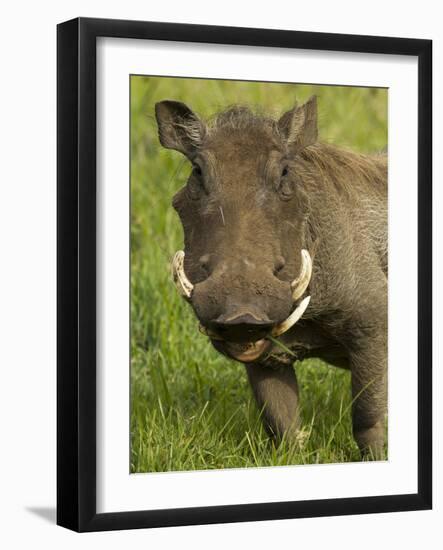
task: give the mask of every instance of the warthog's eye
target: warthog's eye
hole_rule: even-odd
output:
[[[201,167],[197,164],[193,164],[193,171],[194,175],[198,176],[199,178],[202,174],[202,170]]]
[[[193,200],[198,200],[201,196],[201,195],[204,190],[204,186],[202,174],[202,168],[198,164],[194,163],[192,172],[188,182],[187,188],[189,197]]]
[[[289,172],[288,166],[284,166],[281,172],[281,176],[278,188],[279,195],[282,200],[289,200],[292,196],[294,189],[293,183],[288,176]]]

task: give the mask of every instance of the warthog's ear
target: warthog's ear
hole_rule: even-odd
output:
[[[198,117],[183,103],[169,100],[166,100],[155,104],[155,110],[160,142],[164,147],[176,150],[184,154],[189,158],[193,157],[197,149],[201,144],[205,131],[205,127]]]
[[[295,105],[293,109],[287,112],[279,119],[278,124],[281,133],[286,139],[288,147],[293,150],[299,150],[316,142],[318,137],[317,120],[317,100],[316,96],[312,96],[306,103],[300,106]]]

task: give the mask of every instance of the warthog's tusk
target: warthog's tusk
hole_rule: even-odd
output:
[[[189,280],[186,275],[184,268],[184,261],[185,255],[184,251],[180,250],[175,253],[172,263],[172,267],[173,279],[175,283],[180,294],[185,298],[190,299],[194,286]]]
[[[272,336],[277,337],[288,331],[302,316],[307,308],[309,304],[310,300],[310,296],[306,296],[300,303],[287,319],[278,325],[275,326],[272,331]]]
[[[308,286],[311,278],[312,272],[312,261],[309,252],[305,249],[301,249],[302,260],[302,264],[300,273],[299,277],[293,280],[291,284],[292,294],[293,301],[297,301],[303,294]]]

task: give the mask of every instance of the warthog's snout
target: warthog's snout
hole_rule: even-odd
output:
[[[269,319],[264,315],[260,316],[252,312],[238,311],[234,313],[232,312],[222,314],[216,319],[209,323],[209,328],[226,340],[236,342],[248,341],[249,342],[258,340],[266,336],[276,323]]]
[[[271,269],[261,266],[257,267],[244,265],[240,261],[236,266],[223,261],[207,278],[195,284],[190,300],[201,323],[207,328],[216,332],[225,339],[231,341],[251,341],[256,340],[268,334],[274,325],[286,319],[292,308],[291,289],[289,281],[283,281],[274,276]]]
[[[218,272],[214,272],[199,283],[194,285],[187,277],[184,267],[185,252],[178,250],[173,261],[173,275],[178,289],[185,298],[190,301],[201,323],[200,330],[210,338],[214,346],[220,351],[242,362],[255,361],[270,348],[268,336],[277,337],[286,332],[300,319],[309,304],[310,296],[303,297],[311,278],[312,264],[309,253],[302,248],[299,276],[291,282],[279,280],[272,272],[262,267],[250,272],[236,273],[225,268]],[[260,272],[263,277],[259,278]]]

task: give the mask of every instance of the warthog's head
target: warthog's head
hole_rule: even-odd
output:
[[[155,106],[161,144],[184,154],[192,164],[193,169],[186,186],[177,193],[172,202],[183,224],[185,250],[177,252],[173,261],[174,278],[183,296],[190,301],[204,331],[218,350],[242,362],[256,361],[268,351],[271,345],[266,336],[278,336],[287,330],[301,317],[309,302],[309,296],[304,296],[311,276],[311,257],[304,247],[304,238],[309,202],[296,169],[297,153],[317,140],[316,97],[284,114],[278,121],[256,115],[246,108],[234,107],[220,114],[207,125],[183,103],[164,100]]]

